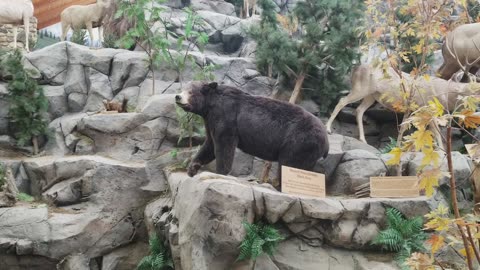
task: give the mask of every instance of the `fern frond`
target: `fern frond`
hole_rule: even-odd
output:
[[[149,239],[149,244],[151,252],[151,254],[155,255],[160,254],[164,251],[163,245],[162,244],[160,240],[156,234]]]
[[[137,267],[137,270],[150,270],[152,269],[152,265],[153,257],[151,255],[147,255],[149,256],[144,257],[140,262]]]
[[[250,258],[254,260],[264,252],[270,255],[273,254],[279,241],[284,239],[282,235],[275,228],[270,225],[265,225],[260,222],[257,224],[251,224],[247,222],[242,222],[246,232],[245,238],[239,246],[240,252],[237,261],[248,259]]]
[[[388,227],[393,228],[399,230],[403,224],[402,223],[403,219],[404,221],[403,215],[400,211],[394,208],[387,208],[386,211],[387,223]]]

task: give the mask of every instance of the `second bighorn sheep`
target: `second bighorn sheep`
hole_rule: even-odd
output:
[[[31,0],[0,0],[0,25],[7,24],[13,24],[14,48],[18,47],[17,46],[17,31],[18,25],[24,25],[25,37],[25,49],[29,52],[29,28],[30,18],[33,17],[34,7]]]
[[[93,44],[93,35],[92,28],[98,27],[98,32],[100,41],[102,41],[103,36],[102,29],[103,20],[107,10],[110,4],[110,0],[97,0],[96,4],[84,5],[73,5],[63,10],[61,14],[62,34],[61,40],[64,41],[66,37],[68,31],[71,27],[74,31],[75,30],[87,29],[89,33],[90,39]]]

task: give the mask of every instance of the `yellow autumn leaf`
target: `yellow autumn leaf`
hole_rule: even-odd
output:
[[[439,167],[431,169],[425,170],[424,170],[420,173],[419,177],[420,181],[419,185],[420,189],[424,189],[427,197],[431,197],[433,195],[434,191],[434,187],[437,187],[439,182],[440,177],[442,177],[442,173]]]
[[[425,242],[430,245],[431,248],[430,249],[432,256],[442,247],[444,246],[445,242],[444,243],[445,238],[443,236],[435,234],[434,234]]]
[[[421,128],[417,130],[410,136],[413,141],[414,146],[416,151],[419,151],[425,148],[425,147],[429,147],[433,148],[433,134],[430,130],[426,130],[422,128]]]
[[[415,36],[415,32],[413,28],[409,28],[407,29],[405,34],[408,36]]]
[[[463,110],[460,114],[459,123],[464,125],[465,128],[477,128],[480,123],[480,115],[474,115],[475,111],[471,110]]]
[[[428,101],[428,103],[430,107],[434,112],[434,116],[439,117],[441,117],[443,115],[444,111],[444,107],[436,97],[435,98],[434,96],[433,101]]]
[[[476,111],[477,106],[480,101],[480,96],[476,95],[470,95],[472,96],[467,96],[462,98],[463,104],[462,104],[465,109],[468,110],[472,111]]]
[[[421,54],[423,49],[422,43],[421,45],[420,43],[412,47],[413,51],[414,51],[418,54]]]
[[[435,167],[439,166],[438,165],[439,159],[440,159],[440,155],[432,148],[424,148],[423,151],[424,156],[422,160],[421,164],[422,168],[424,166],[430,165],[432,162]]]
[[[431,79],[430,75],[429,74],[425,74],[424,76],[423,74],[423,79],[424,77],[425,81],[429,82]],[[434,99],[436,99],[435,97]]]
[[[402,152],[400,148],[396,147],[392,149],[388,154],[391,154],[392,156],[392,158],[387,161],[386,164],[387,165],[398,165],[400,162],[400,160]]]
[[[446,231],[448,230],[451,223],[451,220],[448,218],[438,217],[436,217],[431,219],[423,226],[427,229],[432,229],[439,232]]]
[[[467,253],[465,248],[463,248],[459,250],[459,253],[464,256],[467,256]],[[469,252],[471,255],[474,254],[474,251],[472,246],[470,245],[467,247],[469,248]]]
[[[404,264],[409,267],[408,268],[408,269],[417,270],[433,270],[435,269],[433,265],[432,265],[434,261],[427,254],[415,252],[416,253],[412,253],[410,257],[406,260]]]

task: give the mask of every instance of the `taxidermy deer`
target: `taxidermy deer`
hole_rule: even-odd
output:
[[[104,17],[108,8],[110,4],[110,0],[97,0],[96,4],[84,5],[73,5],[69,7],[62,11],[61,15],[62,35],[61,40],[64,41],[66,37],[68,31],[71,27],[74,31],[75,30],[87,29],[89,33],[90,39],[93,44],[93,36],[92,27],[98,27],[99,40],[102,41],[103,39],[103,31],[102,26]]]
[[[352,89],[348,95],[340,99],[326,125],[327,132],[331,133],[331,127],[334,120],[340,111],[347,105],[354,102],[362,100],[361,104],[356,108],[356,120],[359,131],[360,140],[366,143],[363,124],[363,114],[376,101],[389,109],[393,110],[394,105],[385,100],[392,97],[395,100],[402,100],[400,86],[400,77],[391,67],[386,71],[389,78],[385,78],[383,71],[365,64],[357,67],[352,71],[351,79]],[[422,91],[416,91],[416,94],[412,97],[414,102],[420,106],[426,105],[435,96],[447,110],[454,108],[458,96],[467,95],[479,89],[479,85],[475,84],[461,83],[434,77],[427,81],[422,76],[416,83],[417,89],[422,89]],[[435,135],[440,148],[443,144],[435,123],[430,128]],[[402,76],[406,80],[408,85],[412,84],[412,79],[409,74],[403,72]]]
[[[479,70],[480,66],[480,23],[473,23],[459,26],[452,31],[448,33],[442,46],[442,53],[444,61],[440,68],[437,71],[440,77],[447,80],[452,78],[453,75],[460,70],[462,70],[464,75],[461,79],[462,82],[468,82],[471,78],[470,74],[474,74]]]
[[[33,17],[34,7],[31,0],[0,0],[0,25],[7,24],[13,24],[14,48],[18,47],[17,46],[17,37],[18,25],[24,25],[25,35],[25,49],[29,52],[29,28],[30,18]]]

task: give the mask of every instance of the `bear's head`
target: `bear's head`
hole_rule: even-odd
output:
[[[186,111],[201,115],[205,115],[207,107],[208,96],[216,90],[218,85],[217,82],[213,82],[209,83],[205,82],[200,82],[192,82],[186,85],[182,90],[181,94],[175,96],[175,101],[177,105]]]

